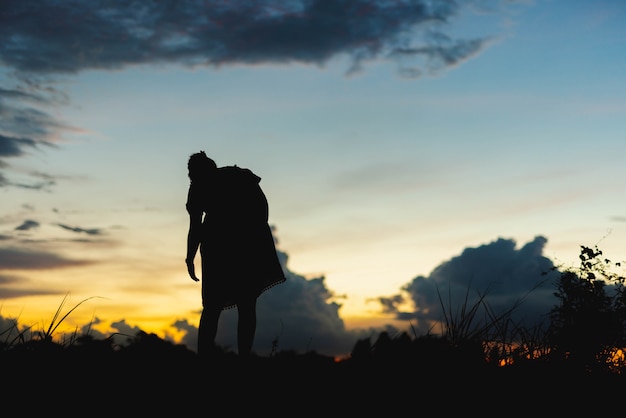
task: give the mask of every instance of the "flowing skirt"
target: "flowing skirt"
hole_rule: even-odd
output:
[[[203,236],[200,247],[202,262],[202,298],[203,306],[221,306],[224,310],[236,307],[238,301],[242,298],[256,297],[272,287],[285,281],[285,274],[279,260],[270,226],[266,223],[259,223],[243,225],[226,225],[212,222],[203,224]]]

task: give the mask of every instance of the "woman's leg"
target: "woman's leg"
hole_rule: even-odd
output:
[[[197,351],[198,355],[205,356],[209,356],[215,351],[215,340],[217,332],[218,323],[221,312],[221,306],[206,305],[203,308],[199,324],[198,332]]]
[[[240,301],[237,306],[238,310],[238,326],[237,330],[238,344],[238,352],[240,357],[245,357],[249,356],[252,350],[256,329],[256,324],[257,320],[256,315],[256,297],[250,297]]]
[[[210,243],[203,241],[200,246],[202,274],[201,278],[202,310],[198,330],[197,353],[202,356],[208,357],[215,353],[215,341],[217,332],[218,324],[222,309],[222,305],[218,300],[218,295],[222,294],[220,289],[216,289],[217,282],[211,281],[210,269],[211,251]]]

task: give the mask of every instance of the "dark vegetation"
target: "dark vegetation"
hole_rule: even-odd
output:
[[[611,271],[621,265],[604,258],[600,249],[581,246],[579,268],[562,271],[554,289],[558,302],[550,313],[549,324],[529,329],[513,322],[510,315],[515,308],[501,314],[490,310],[485,294],[475,304],[452,308],[444,306],[444,331],[440,334],[419,335],[382,333],[374,340],[366,339],[357,341],[349,358],[340,361],[314,352],[300,353],[278,350],[267,357],[253,356],[245,361],[227,350],[219,350],[212,358],[202,359],[185,347],[143,332],[126,338],[126,344],[118,344],[112,336],[101,341],[88,335],[75,335],[54,342],[53,335],[58,326],[76,307],[61,318],[59,309],[48,329],[29,339],[16,328],[0,330],[0,371],[4,372],[3,378],[5,402],[14,402],[26,395],[27,407],[49,409],[50,405],[37,400],[64,399],[70,403],[88,399],[91,408],[107,398],[109,402],[119,397],[132,398],[132,412],[179,413],[191,404],[224,404],[234,413],[247,404],[273,412],[276,403],[299,402],[299,410],[322,412],[332,404],[336,411],[368,412],[411,411],[417,404],[436,403],[446,411],[482,411],[480,402],[531,412],[542,401],[542,412],[591,412],[599,412],[605,404],[602,400],[622,391],[626,381],[626,294],[623,277]]]

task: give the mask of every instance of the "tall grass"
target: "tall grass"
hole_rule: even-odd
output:
[[[477,298],[470,304],[471,279],[468,284],[461,305],[454,307],[450,287],[445,301],[437,284],[436,289],[443,317],[441,324],[441,337],[452,347],[459,350],[464,348],[478,351],[478,346],[482,348],[481,356],[488,363],[501,366],[524,360],[536,359],[549,352],[547,334],[547,328],[541,324],[535,324],[529,329],[527,325],[518,323],[513,320],[513,314],[535,290],[545,284],[545,280],[538,283],[534,286],[524,295],[515,301],[509,308],[502,311],[496,311],[489,303],[488,298],[491,288],[477,292]]]
[[[54,337],[60,325],[79,307],[84,303],[95,298],[100,298],[96,296],[89,297],[80,301],[63,314],[63,310],[70,294],[68,291],[63,298],[48,325],[38,330],[34,330],[32,325],[20,329],[18,323],[18,319],[10,319],[13,324],[6,329],[0,331],[0,337],[4,340],[0,342],[0,347],[5,350],[10,349],[18,345],[24,345],[37,343],[41,345],[54,343]],[[68,334],[64,333],[60,340],[56,343],[63,347],[73,345],[81,335],[77,327],[72,333]],[[91,327],[91,321],[87,326],[88,331]]]

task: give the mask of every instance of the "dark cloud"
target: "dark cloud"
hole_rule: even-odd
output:
[[[36,221],[31,220],[27,220],[14,229],[22,231],[26,230],[30,230],[36,228],[37,228],[41,225]]]
[[[42,92],[50,89],[31,87],[32,92],[25,91],[26,87],[12,89],[0,88],[0,158],[24,156],[29,151],[38,150],[42,147],[55,147],[54,143],[50,140],[61,131],[73,128],[61,122],[42,109],[30,106],[30,104],[41,105],[54,104],[54,100],[45,97]],[[24,85],[33,84],[24,81]]]
[[[0,157],[9,157],[20,156],[24,154],[24,148],[31,147],[33,148],[37,146],[37,142],[31,139],[25,138],[17,138],[0,135]]]
[[[430,73],[435,73],[444,68],[455,66],[482,51],[489,40],[485,39],[457,40],[447,39],[438,45],[432,45],[413,48],[399,48],[393,51],[392,56],[402,61],[406,59],[425,58],[425,63],[421,66],[405,66],[400,68],[401,75],[408,78],[417,78],[423,74],[423,67]]]
[[[50,252],[21,249],[11,248],[0,248],[0,271],[13,269],[18,270],[30,270],[47,269],[69,267],[87,265],[92,263],[88,261],[68,259],[57,254]]]
[[[480,48],[480,38],[468,43],[451,39],[439,29],[457,14],[461,6],[472,2],[435,2],[424,0],[346,0],[328,1],[324,0],[206,1],[182,1],[172,2],[109,0],[95,1],[27,1],[13,0],[4,3],[0,19],[0,61],[6,66],[26,74],[69,74],[91,69],[118,69],[128,65],[169,62],[191,65],[219,65],[232,63],[297,62],[320,64],[339,54],[350,56],[355,67],[368,60],[391,57],[397,52],[419,54],[453,64]],[[415,36],[421,28],[429,28],[429,36],[419,39],[429,47],[416,46]]]
[[[44,288],[39,288],[28,279],[20,276],[0,274],[0,301],[13,298],[17,298],[27,296],[54,295],[61,294],[62,292]],[[0,323],[2,322],[2,318],[0,315]],[[2,265],[0,263],[0,269],[2,269]]]
[[[43,190],[47,191],[51,189],[57,182],[56,177],[47,173],[36,171],[30,171],[28,175],[34,179],[31,183],[27,183],[17,182],[13,183],[14,186],[26,189],[37,190]]]
[[[42,104],[49,104],[49,100],[40,95],[29,93],[19,89],[6,89],[0,87],[0,103],[5,99],[17,99]]]
[[[174,322],[172,325],[174,328],[184,333],[181,342],[183,344],[195,351],[197,346],[197,334],[198,330],[197,327],[188,322],[185,318]]]
[[[472,307],[482,298],[489,308],[498,314],[502,314],[515,307],[511,317],[515,321],[530,326],[539,325],[546,322],[546,314],[558,302],[554,295],[559,273],[554,268],[553,262],[541,254],[547,241],[544,237],[539,236],[518,249],[514,240],[500,238],[488,244],[473,248],[467,248],[458,256],[443,263],[433,270],[429,277],[419,276],[403,287],[404,294],[379,299],[384,311],[396,314],[398,319],[415,321],[416,327],[422,333],[427,331],[438,321],[444,320],[444,314],[459,314],[462,306]],[[399,309],[404,302],[409,302],[414,309],[409,311]]]
[[[121,321],[112,322],[111,327],[119,333],[125,336],[134,336],[139,332],[142,330],[138,327],[127,324],[125,320],[119,320]]]
[[[14,298],[17,298],[29,296],[35,296],[58,295],[63,294],[63,291],[56,291],[48,289],[25,288],[15,287],[0,287],[0,299],[3,300]]]
[[[88,235],[102,235],[103,233],[101,229],[96,228],[92,228],[88,229],[77,227],[72,227],[62,224],[58,223],[57,225],[63,229],[78,233],[84,233]]]
[[[60,122],[44,111],[30,107],[21,107],[19,101],[24,100],[33,100],[43,103],[47,103],[45,99],[36,100],[36,96],[14,90],[9,95],[7,90],[1,90],[0,95],[0,169],[8,169],[11,165],[1,160],[9,158],[22,157],[34,152],[40,152],[45,149],[58,147],[52,140],[62,131],[72,128]],[[27,173],[35,179],[31,182],[15,181],[11,180],[0,171],[0,187],[6,187],[10,186],[35,190],[45,190],[54,184],[54,180],[46,179],[42,181],[36,178],[46,175],[39,173]],[[9,104],[5,102],[11,98],[15,99]]]
[[[43,181],[27,183],[21,182],[11,182],[5,181],[4,184],[0,178],[0,187],[3,185],[7,186],[11,186],[25,189],[36,190],[43,190],[47,191],[57,182],[51,181]]]
[[[34,108],[22,108],[14,106],[1,105],[0,110],[1,119],[0,128],[5,132],[9,132],[14,136],[3,135],[3,142],[12,141],[14,146],[29,146],[35,148],[40,145],[50,146],[54,146],[53,142],[46,141],[45,138],[51,137],[56,133],[63,130],[69,130],[70,127],[60,122],[52,116],[44,111]]]
[[[16,276],[2,275],[0,275],[0,286],[4,286],[19,282],[20,278]]]

